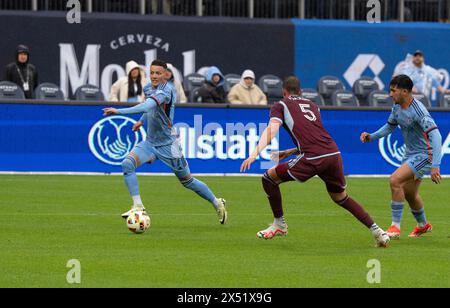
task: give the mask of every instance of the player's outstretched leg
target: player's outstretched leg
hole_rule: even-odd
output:
[[[348,211],[371,231],[376,241],[378,247],[387,247],[390,239],[386,232],[381,229],[359,203],[354,200],[347,195],[346,191],[340,193],[330,193],[331,198],[339,205]]]
[[[418,237],[425,233],[432,232],[432,225],[427,222],[423,201],[418,192],[422,180],[416,180],[411,182],[404,186],[405,197],[409,204],[411,209],[411,213],[412,213],[417,222],[417,225],[413,231],[409,235],[409,237]]]
[[[275,170],[272,169],[265,173],[262,179],[262,185],[268,197],[269,202],[274,216],[274,222],[266,229],[258,232],[257,235],[260,238],[267,239],[271,239],[276,236],[283,236],[287,235],[288,231],[288,227],[285,221],[284,216],[282,205],[282,199],[281,192],[279,186],[281,181],[276,174]]]
[[[122,218],[126,219],[134,211],[140,210],[145,211],[140,195],[139,190],[139,186],[137,177],[136,172],[137,164],[138,166],[136,155],[130,154],[122,163],[122,168],[124,176],[124,180],[127,187],[133,200],[133,205],[130,211],[128,211],[122,214]]]
[[[189,175],[184,177],[178,178],[184,187],[193,191],[198,195],[209,202],[213,205],[217,213],[219,220],[220,224],[226,224],[228,217],[226,207],[226,201],[221,198],[216,198],[214,194],[207,185],[203,182]]]
[[[136,173],[136,169],[144,163],[153,163],[156,159],[155,150],[151,144],[147,141],[142,141],[144,142],[139,143],[124,160],[122,163],[122,171],[123,169],[125,183],[131,196],[133,200],[133,205],[130,211],[123,213],[121,217],[126,218],[134,211],[140,210],[141,211],[146,211],[140,196],[138,180]]]

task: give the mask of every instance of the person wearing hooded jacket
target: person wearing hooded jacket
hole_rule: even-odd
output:
[[[255,76],[254,72],[250,70],[246,70],[242,75],[240,83],[239,83],[232,87],[228,95],[228,101],[232,104],[236,104],[259,105],[267,105],[267,97],[263,92],[255,83]]]
[[[33,97],[35,88],[38,86],[38,74],[35,66],[29,63],[30,56],[30,52],[28,47],[24,45],[19,45],[16,50],[15,62],[10,63],[6,67],[5,80],[12,82],[18,85],[24,92],[26,99],[32,99]]]
[[[112,85],[109,98],[109,101],[114,102],[137,102],[142,103],[145,99],[145,95],[143,89],[147,84],[148,82],[145,76],[145,72],[140,66],[139,64],[134,61],[129,61],[126,65],[126,70],[127,76],[121,77]]]
[[[175,76],[173,72],[173,67],[171,64],[167,64],[168,66],[166,73],[166,81],[170,82],[174,85],[177,95],[177,99],[176,104],[183,103],[187,103],[187,98],[181,83],[177,80],[176,81]]]
[[[206,81],[203,86],[198,89],[196,94],[194,97],[194,102],[211,103],[226,103],[226,94],[223,86],[225,82],[225,78],[221,72],[217,67],[213,66],[208,69],[206,76]]]

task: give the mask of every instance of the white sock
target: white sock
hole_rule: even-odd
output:
[[[143,205],[140,195],[136,195],[138,196],[132,196],[133,200],[133,207],[142,206],[143,206]]]
[[[400,223],[392,222],[393,223],[390,225],[396,226],[399,230],[401,225]]]
[[[275,218],[274,220],[274,224],[275,224],[281,227],[286,227],[286,223],[284,217],[285,216],[283,216],[279,218]]]
[[[371,231],[373,235],[377,235],[379,233],[381,229],[378,225],[374,223],[370,228]]]
[[[213,203],[214,208],[217,210],[218,210],[219,206],[223,203],[219,200],[221,199],[215,198],[214,202]]]

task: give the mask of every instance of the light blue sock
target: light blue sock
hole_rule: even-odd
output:
[[[392,225],[394,225],[398,227],[400,230],[400,226],[402,218],[404,205],[404,202],[391,201],[392,217]]]
[[[192,178],[186,182],[182,182],[183,186],[193,191],[199,195],[199,196],[208,201],[217,209],[217,204],[215,195],[213,193],[206,184],[194,178]]]
[[[427,223],[427,221],[424,208],[423,208],[419,210],[410,209],[415,218],[418,223],[419,228],[420,227],[424,227]]]
[[[136,165],[135,160],[131,157],[127,157],[122,163],[122,168],[124,175],[124,179],[131,196],[137,196],[141,193],[139,193],[139,188],[137,176],[135,171],[136,169]]]

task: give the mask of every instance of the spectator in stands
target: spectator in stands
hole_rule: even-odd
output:
[[[196,94],[194,97],[194,102],[213,103],[226,103],[226,94],[223,86],[224,84],[224,77],[220,70],[214,66],[208,69],[206,76],[206,81],[203,86],[198,89]]]
[[[129,61],[126,65],[126,70],[127,76],[120,78],[112,85],[109,98],[109,101],[114,102],[143,102],[145,98],[143,90],[144,87],[148,82],[145,77],[145,73],[143,69],[134,61]]]
[[[429,98],[433,87],[437,88],[439,92],[444,93],[450,93],[450,91],[441,86],[440,81],[438,78],[438,72],[430,66],[424,64],[424,55],[422,51],[418,50],[413,54],[411,63],[407,61],[404,65],[399,74],[404,74],[410,77],[413,81],[414,85],[413,92],[416,93],[421,93],[425,95]]]
[[[228,95],[228,100],[231,104],[235,104],[262,105],[267,105],[267,97],[263,92],[255,83],[255,76],[254,72],[250,70],[246,70],[242,75],[240,83],[232,87]]]
[[[181,83],[177,80],[175,78],[172,69],[173,66],[170,64],[168,64],[167,74],[165,79],[170,82],[172,82],[175,87],[175,88],[177,95],[177,103],[187,103],[187,99],[183,88]]]
[[[24,91],[26,99],[32,99],[34,94],[34,90],[38,85],[38,74],[35,66],[29,63],[30,56],[30,52],[28,47],[24,45],[18,45],[16,52],[16,57],[15,62],[11,63],[6,66],[5,80],[12,82],[18,85]]]

